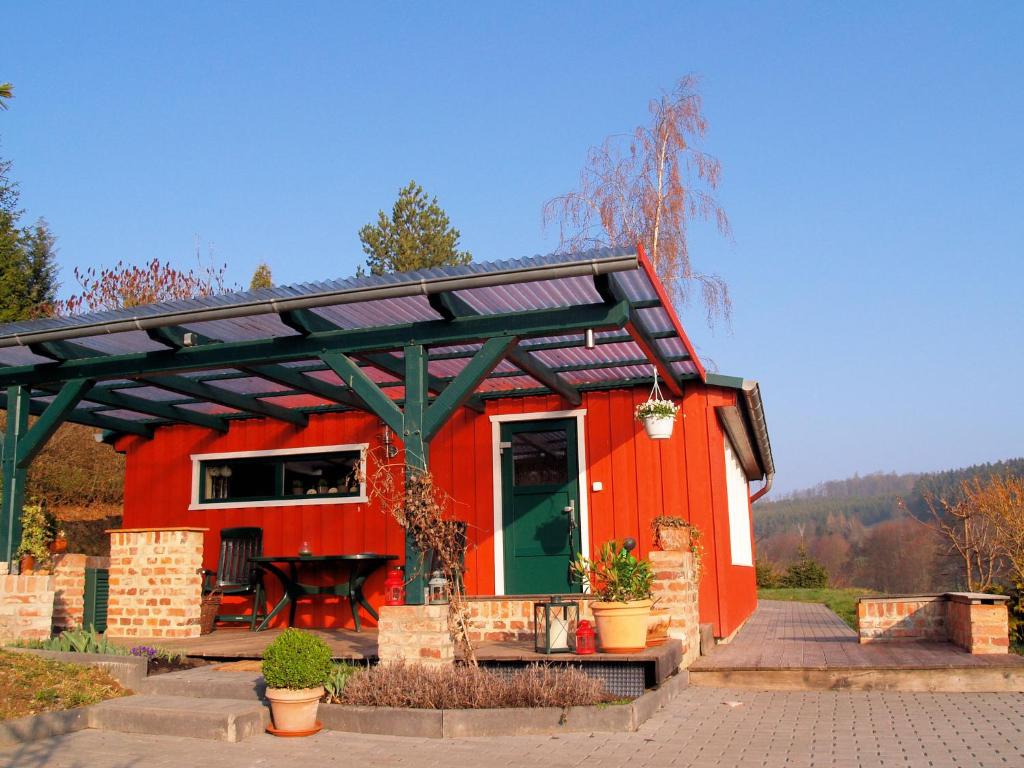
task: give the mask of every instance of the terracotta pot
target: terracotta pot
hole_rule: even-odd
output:
[[[648,618],[653,601],[649,600],[626,602],[592,602],[591,607],[597,627],[598,645],[601,652],[626,654],[641,651],[646,647]]]
[[[670,609],[666,608],[652,608],[648,618],[647,631],[647,638],[646,645],[649,647],[660,645],[667,641],[669,636],[669,629],[671,618]]]
[[[316,726],[319,701],[324,694],[324,688],[321,686],[316,688],[302,689],[282,689],[268,688],[265,693],[270,702],[274,726],[278,731],[293,732],[312,731]]]
[[[50,544],[50,553],[57,554],[66,553],[68,546],[68,541],[63,538],[57,538]]]
[[[659,526],[657,529],[657,543],[660,549],[667,551],[689,551],[691,547],[691,529],[688,527],[679,527]]]
[[[675,420],[673,417],[655,417],[651,416],[644,419],[643,424],[648,437],[651,439],[668,439],[672,436]]]
[[[35,569],[35,559],[33,555],[26,554],[21,556],[20,561],[20,573],[25,574],[33,572]]]

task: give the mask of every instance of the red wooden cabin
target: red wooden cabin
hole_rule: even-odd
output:
[[[700,613],[718,638],[732,635],[756,605],[750,482],[770,480],[774,471],[758,386],[753,382],[705,373],[643,253],[607,251],[571,257],[548,257],[264,291],[222,299],[187,302],[48,325],[43,320],[0,329],[0,375],[29,408],[43,416],[70,375],[96,382],[64,413],[64,418],[104,428],[126,460],[124,527],[206,526],[206,567],[215,568],[221,528],[259,525],[267,554],[295,554],[305,542],[314,553],[407,553],[404,531],[381,510],[368,487],[381,461],[409,464],[424,453],[436,483],[452,496],[451,516],[467,523],[466,586],[471,595],[553,594],[573,589],[565,578],[574,551],[593,552],[603,541],[635,537],[642,556],[652,547],[651,519],[663,514],[683,516],[704,534]],[[633,412],[649,393],[654,369],[666,394],[683,407],[670,440],[650,440]],[[296,622],[301,626],[350,627],[352,619],[345,599],[302,601]],[[383,572],[376,573],[365,591],[375,605],[382,600]],[[299,308],[286,302],[312,296],[316,299]],[[423,367],[416,369],[409,356],[423,353]]]

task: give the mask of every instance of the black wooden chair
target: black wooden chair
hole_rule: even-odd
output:
[[[263,571],[251,562],[251,558],[262,555],[262,529],[257,527],[222,528],[218,565],[216,572],[204,569],[204,582],[203,589],[204,593],[219,592],[225,595],[253,595],[253,609],[251,615],[239,614],[218,614],[215,620],[225,622],[250,622],[250,629],[254,629],[266,616],[262,578]]]

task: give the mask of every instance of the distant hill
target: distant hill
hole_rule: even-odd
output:
[[[979,477],[1011,474],[1024,475],[1024,457],[983,464],[940,472],[899,474],[881,472],[821,483],[811,488],[795,491],[776,500],[757,504],[754,509],[755,534],[758,539],[771,537],[781,533],[796,532],[806,536],[821,535],[834,531],[840,520],[868,527],[902,516],[897,507],[897,499],[902,497],[913,511],[924,511],[923,496],[929,492],[940,498],[953,498],[958,492],[961,481]]]

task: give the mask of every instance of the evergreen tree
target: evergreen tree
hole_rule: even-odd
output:
[[[32,227],[19,227],[22,211],[18,208],[19,196],[17,184],[9,178],[10,162],[0,159],[0,322],[10,322],[48,313],[56,296],[57,274],[55,240],[44,219],[39,219]]]
[[[379,211],[377,223],[364,226],[358,233],[368,260],[366,264],[372,275],[418,270],[432,267],[462,265],[469,263],[472,257],[469,251],[458,251],[460,232],[450,225],[449,217],[438,204],[436,197],[429,199],[423,189],[413,180],[400,191],[389,219],[384,211]],[[365,274],[361,266],[358,274]]]
[[[274,287],[271,270],[268,264],[261,262],[256,269],[251,280],[249,288],[254,291],[256,290]]]

